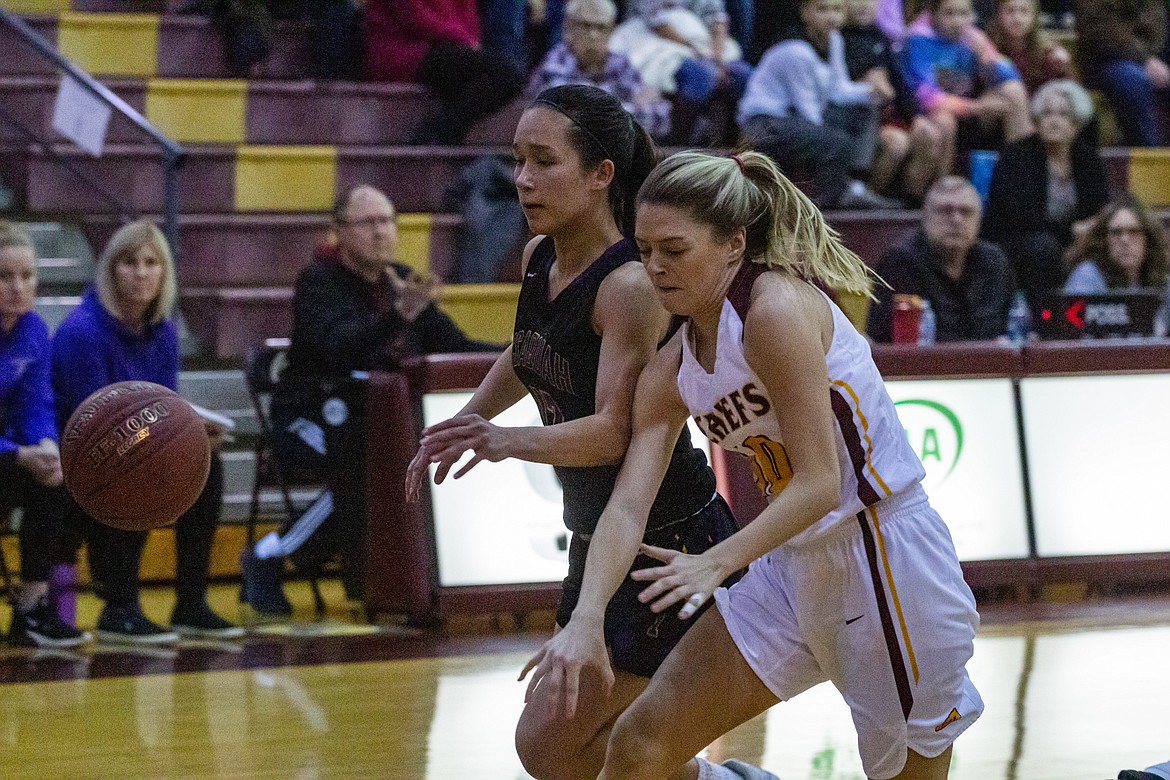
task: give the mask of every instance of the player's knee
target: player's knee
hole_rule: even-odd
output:
[[[538,780],[554,780],[559,777],[563,777],[575,756],[574,747],[522,717],[515,734],[515,745],[518,756],[526,772]]]
[[[660,731],[655,728],[655,719],[645,716],[636,706],[621,715],[614,725],[607,748],[606,765],[618,777],[635,776],[635,768],[659,766],[662,762],[662,758],[665,753]]]

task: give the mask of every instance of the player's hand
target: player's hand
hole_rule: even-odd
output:
[[[16,459],[18,465],[28,471],[39,484],[49,487],[60,485],[63,481],[59,451],[56,443],[50,439],[44,439],[37,444],[18,447]]]
[[[612,692],[615,680],[605,642],[602,623],[571,619],[568,625],[553,636],[528,662],[520,673],[518,680],[523,680],[531,670],[532,674],[525,695],[527,704],[539,684],[546,687],[554,705],[561,702],[565,719],[572,719],[576,713],[581,679],[585,670],[594,669],[600,676],[606,698]]]
[[[707,601],[726,578],[714,560],[705,555],[690,555],[674,550],[641,544],[640,553],[664,562],[663,566],[634,570],[630,575],[633,580],[652,582],[637,596],[642,603],[651,603],[652,612],[659,613],[680,602],[684,602],[678,616],[682,619],[689,619]]]
[[[234,441],[234,437],[229,434],[227,429],[221,425],[211,421],[205,421],[205,429],[213,451],[217,451],[225,444]]]
[[[412,322],[437,298],[439,283],[435,278],[429,275],[424,277],[412,272],[408,278],[401,278],[394,269],[390,268],[386,272],[395,293],[394,307],[401,318],[407,322]]]
[[[481,461],[497,462],[511,455],[511,438],[509,429],[495,425],[478,415],[469,414],[454,417],[425,429],[419,451],[426,450],[429,454],[428,463],[437,464],[435,483],[441,485],[450,470],[466,451],[472,450],[475,455],[453,475],[457,480]]]

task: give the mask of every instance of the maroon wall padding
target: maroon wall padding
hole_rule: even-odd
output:
[[[366,552],[365,597],[367,614],[404,613],[419,616],[430,614],[437,605],[437,582],[431,518],[424,505],[406,503],[404,479],[407,467],[416,452],[420,425],[407,378],[399,373],[371,372],[368,385],[366,447]]]
[[[1020,350],[998,342],[952,342],[938,344],[928,349],[923,349],[913,345],[872,345],[873,357],[884,378],[891,379],[966,377],[1007,377],[1018,376],[1023,370],[1023,361]]]
[[[452,391],[460,390],[467,391],[477,388],[499,356],[499,353],[482,353],[469,353],[430,354],[409,360],[404,363],[403,370],[409,378],[416,400],[429,392]]]
[[[1024,350],[1023,375],[1075,374],[1079,375],[1130,372],[1170,372],[1170,342],[1141,342],[1127,343],[1120,347],[1116,341],[1097,341],[1041,342],[1028,345]]]

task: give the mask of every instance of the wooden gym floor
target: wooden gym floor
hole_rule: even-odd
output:
[[[545,635],[481,618],[456,621],[446,637],[392,626],[364,627],[343,609],[311,622],[307,589],[295,584],[290,595],[298,606],[298,620],[290,625],[258,627],[239,643],[185,642],[178,647],[135,650],[97,644],[80,653],[0,649],[0,778],[288,778],[297,780],[374,778],[515,780],[526,777],[513,752],[512,732],[522,704],[523,686],[514,681],[519,669]],[[951,775],[954,780],[1105,780],[1124,770],[1170,759],[1170,591],[1084,597],[1073,602],[999,602],[981,607],[984,623],[970,670],[987,703],[986,715],[956,743]],[[785,780],[862,780],[850,719],[835,690],[823,685],[733,731],[708,749],[711,758],[737,757],[765,766]],[[170,590],[146,591],[146,613],[161,621],[169,615]],[[212,603],[226,615],[236,616],[235,587],[219,586]],[[97,602],[82,595],[78,623],[93,626]],[[340,588],[327,582],[326,599],[341,604]]]

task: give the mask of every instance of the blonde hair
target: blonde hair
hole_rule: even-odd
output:
[[[34,251],[34,246],[28,230],[23,225],[5,220],[0,220],[0,250],[11,248],[27,248]]]
[[[638,194],[638,203],[656,203],[684,209],[696,220],[712,226],[717,236],[726,237],[739,228],[746,228],[745,258],[831,288],[872,297],[872,283],[880,279],[855,253],[844,246],[837,231],[827,224],[822,213],[764,154],[748,151],[727,158],[702,152],[688,151],[671,155],[652,171]]]
[[[159,228],[148,220],[139,220],[126,224],[117,230],[106,245],[98,261],[96,272],[95,286],[99,300],[105,309],[115,316],[121,318],[121,311],[118,303],[115,270],[119,263],[131,258],[144,246],[150,245],[162,260],[163,276],[159,293],[147,316],[148,321],[152,326],[170,317],[177,297],[177,287],[176,272],[172,255],[168,242]]]

